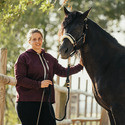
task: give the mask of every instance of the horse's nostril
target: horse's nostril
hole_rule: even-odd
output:
[[[66,54],[68,51],[68,47],[65,51]]]

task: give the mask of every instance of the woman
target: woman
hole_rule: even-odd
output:
[[[44,49],[40,49],[42,48],[42,44],[43,36],[39,29],[31,29],[28,33],[27,37],[28,39],[29,44],[31,45],[31,49],[28,50],[20,55],[15,65],[15,76],[17,80],[16,91],[17,89],[17,102],[16,107],[18,115],[22,123],[22,125],[36,125],[38,121],[39,120],[39,125],[56,125],[55,121],[52,117],[49,110],[49,106],[48,99],[49,93],[48,86],[51,85],[51,103],[53,104],[55,101],[54,89],[53,80],[54,74],[64,77],[68,76],[67,75],[67,68],[62,67],[55,58],[51,55],[45,52]],[[83,68],[82,64],[79,64],[75,66],[70,68],[70,75],[78,72],[83,69]],[[40,102],[43,94],[43,89],[46,88],[43,100],[41,112],[39,119],[38,119],[39,110],[40,106]],[[53,112],[54,115],[53,107],[51,107]]]

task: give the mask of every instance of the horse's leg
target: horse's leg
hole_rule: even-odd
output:
[[[111,111],[109,109],[108,114],[110,120],[110,124],[112,125],[116,125],[116,124]]]
[[[124,107],[120,104],[116,104],[116,103],[112,105],[112,111],[113,117],[115,120],[115,125],[125,125],[125,107]]]

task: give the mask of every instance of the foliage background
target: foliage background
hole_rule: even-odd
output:
[[[27,47],[26,34],[30,28],[32,28],[36,27],[43,30],[44,36],[44,42],[43,47],[44,47],[46,51],[53,50],[57,54],[59,45],[58,41],[58,36],[57,36],[60,25],[64,17],[63,8],[64,4],[69,10],[78,10],[83,12],[92,7],[91,13],[90,13],[89,17],[106,30],[110,33],[116,32],[125,33],[125,28],[119,28],[119,24],[122,19],[125,19],[124,10],[125,12],[125,0],[71,0],[0,0],[0,48],[7,48],[8,52],[7,59],[7,75],[15,76],[14,75],[14,64],[16,61],[18,57]],[[19,123],[19,120],[16,114],[15,109],[15,88],[10,86],[6,86],[6,104],[5,121],[5,125],[13,125]],[[115,25],[115,29],[111,28]]]

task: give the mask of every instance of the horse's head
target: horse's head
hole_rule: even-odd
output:
[[[80,49],[82,42],[83,44],[84,35],[85,27],[86,27],[85,25],[88,14],[90,10],[90,9],[83,13],[81,12],[76,11],[70,12],[64,7],[65,18],[62,24],[62,28],[64,32],[64,34],[61,39],[62,45],[61,43],[60,49],[60,51],[59,49],[62,58],[65,59],[66,59],[73,53],[77,50]]]

